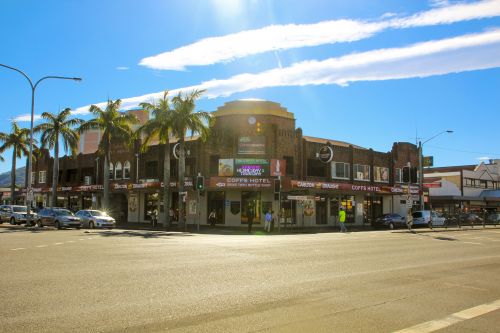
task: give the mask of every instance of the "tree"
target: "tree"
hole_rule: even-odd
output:
[[[11,128],[11,133],[6,133],[0,132],[0,141],[2,144],[0,147],[0,154],[3,154],[4,151],[12,148],[13,152],[12,160],[11,177],[11,186],[10,201],[12,205],[14,202],[16,175],[16,160],[24,155],[25,156],[29,155],[30,130],[26,128],[20,128],[16,122],[13,122]]]
[[[179,193],[184,192],[185,172],[185,140],[186,134],[189,130],[192,136],[196,134],[200,135],[202,141],[206,140],[209,134],[209,130],[213,123],[213,119],[210,114],[211,113],[201,111],[197,112],[194,112],[196,100],[202,95],[205,90],[195,90],[188,94],[182,95],[181,92],[171,100],[174,106],[173,124],[172,129],[174,134],[178,137],[180,145],[178,183],[179,181]],[[185,227],[183,199],[181,194],[179,197],[179,225]]]
[[[130,125],[138,123],[138,119],[133,114],[125,114],[120,112],[121,100],[119,99],[114,101],[109,100],[104,111],[96,105],[91,105],[89,112],[93,114],[95,118],[85,122],[79,128],[80,133],[90,130],[100,129],[102,136],[98,148],[98,152],[104,155],[103,194],[102,209],[109,210],[109,167],[111,146],[118,143],[123,144],[130,145],[134,134]]]
[[[51,113],[47,112],[42,113],[41,117],[47,121],[35,127],[35,132],[41,132],[40,142],[43,148],[54,149],[54,159],[52,181],[52,185],[51,206],[54,207],[56,206],[58,180],[59,172],[59,149],[60,139],[62,139],[65,152],[71,151],[72,156],[75,154],[78,146],[79,134],[75,127],[82,124],[83,120],[75,118],[71,119],[67,119],[71,116],[71,108],[67,108],[55,115]]]
[[[137,130],[137,133],[143,133],[145,136],[141,146],[142,153],[146,151],[152,139],[158,139],[159,143],[166,145],[163,154],[164,165],[163,172],[163,181],[164,185],[163,192],[164,218],[164,228],[170,227],[171,223],[169,214],[170,202],[170,136],[173,118],[172,117],[173,113],[170,107],[169,101],[167,97],[169,91],[165,91],[162,99],[153,103],[141,103],[140,106],[151,114],[153,117]]]

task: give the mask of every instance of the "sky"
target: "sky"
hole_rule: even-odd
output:
[[[305,135],[347,142],[387,153],[395,142],[423,142],[424,156],[434,156],[434,166],[469,165],[500,157],[500,132],[497,128],[500,108],[500,0],[471,1],[333,0],[140,0],[63,0],[0,0],[0,63],[23,70],[34,82],[47,75],[82,77],[82,82],[51,79],[41,82],[35,92],[35,126],[42,111],[56,113],[69,106],[76,117],[89,120],[88,107],[94,103],[103,107],[108,99],[121,99],[124,109],[133,108],[143,101],[150,102],[169,89],[170,96],[195,89],[207,89],[196,105],[199,111],[214,111],[228,101],[253,98],[277,102],[295,115],[297,127],[301,127]],[[14,71],[0,67],[1,132],[9,133],[12,120],[24,127],[30,127],[31,90],[27,79]],[[13,152],[6,151],[0,164],[0,172],[10,171]],[[18,160],[18,166],[24,165],[25,158]]]

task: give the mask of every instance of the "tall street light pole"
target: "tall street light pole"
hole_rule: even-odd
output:
[[[424,207],[423,186],[423,145],[429,141],[445,133],[449,133],[449,134],[453,133],[453,130],[445,130],[435,135],[423,142],[419,141],[418,151],[419,157],[419,178],[420,200],[420,209],[424,211]]]
[[[38,84],[47,79],[58,79],[80,81],[83,79],[76,77],[52,76],[46,76],[41,78],[33,84],[33,83],[29,76],[19,69],[9,66],[0,63],[0,66],[13,70],[23,75],[28,81],[30,85],[31,89],[31,112],[30,135],[30,142],[28,164],[28,173],[27,178],[28,182],[27,195],[27,208],[28,218],[27,225],[31,225],[31,218],[30,211],[33,198],[32,183],[32,166],[33,144],[33,132],[34,120],[35,92]]]

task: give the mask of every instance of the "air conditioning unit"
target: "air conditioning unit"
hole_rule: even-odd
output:
[[[91,185],[92,183],[92,176],[85,176],[84,179],[84,185]]]

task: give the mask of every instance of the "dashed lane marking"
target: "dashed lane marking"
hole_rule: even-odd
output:
[[[27,248],[15,248],[10,250],[12,250],[13,251],[24,250]]]
[[[469,242],[465,241],[462,243],[468,244],[481,245],[481,243],[473,242]]]
[[[59,242],[52,244],[55,245],[60,245],[65,243]]]
[[[49,246],[47,245],[39,245],[35,247],[40,248],[41,248]]]
[[[487,303],[474,307],[455,313],[443,318],[435,320],[430,321],[420,324],[401,330],[394,332],[397,333],[424,333],[433,332],[447,327],[457,323],[465,320],[474,318],[496,310],[500,309],[500,299],[499,299],[490,303]]]

